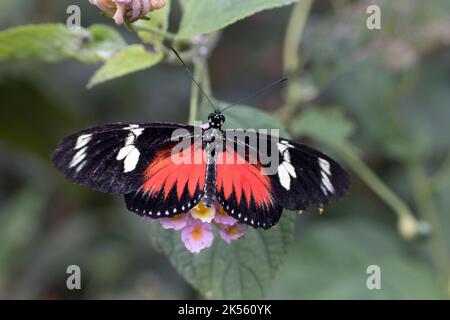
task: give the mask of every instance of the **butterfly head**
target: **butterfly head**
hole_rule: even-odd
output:
[[[210,128],[221,128],[221,127],[225,121],[225,118],[223,114],[216,112],[209,114],[208,119],[208,121]]]

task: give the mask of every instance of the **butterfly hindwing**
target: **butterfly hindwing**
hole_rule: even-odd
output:
[[[145,216],[153,218],[170,217],[190,211],[194,206],[198,204],[204,195],[205,177],[206,167],[204,146],[201,140],[193,138],[188,140],[185,146],[181,146],[178,151],[175,145],[171,145],[156,151],[152,161],[150,161],[144,171],[139,189],[125,196],[127,206],[129,210],[134,212],[141,216]]]
[[[67,178],[75,183],[88,186],[99,191],[118,194],[125,194],[135,191],[141,186],[143,173],[154,157],[156,152],[161,148],[169,146],[174,143],[171,138],[175,129],[184,129],[187,135],[192,135],[193,127],[175,124],[163,123],[154,123],[152,124],[111,124],[87,129],[69,136],[61,141],[53,155],[53,161],[57,169]]]
[[[249,144],[242,144],[234,142],[228,143],[225,137],[223,151],[217,156],[217,173],[216,182],[217,196],[219,203],[227,213],[242,223],[247,224],[255,228],[261,228],[268,229],[277,223],[281,215],[282,208],[276,201],[276,196],[275,191],[268,175],[265,174],[265,168],[251,151]]]

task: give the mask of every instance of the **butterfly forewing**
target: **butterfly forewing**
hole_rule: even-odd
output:
[[[293,210],[303,210],[312,205],[322,207],[333,197],[341,197],[349,187],[349,176],[337,163],[327,156],[309,147],[285,139],[250,131],[245,133],[234,130],[227,130],[225,134],[223,151],[218,158],[217,169],[217,196],[219,201],[224,207],[225,211],[243,223],[256,227],[269,228],[278,222],[283,208]]]
[[[158,150],[173,144],[171,137],[175,129],[184,129],[187,135],[193,135],[193,127],[175,124],[161,123],[151,124],[113,124],[91,128],[74,134],[62,140],[53,154],[53,161],[57,169],[62,172],[64,176],[73,182],[88,186],[99,191],[118,194],[125,194],[135,191],[141,186],[144,172]]]
[[[204,146],[200,137],[198,139],[194,137],[193,138],[187,140],[181,148],[177,149],[180,144],[176,143],[160,149],[156,152],[152,160],[148,163],[143,175],[142,182],[138,190],[125,196],[128,209],[142,216],[146,216],[154,218],[167,217],[171,217],[181,213],[187,212],[200,202],[204,194],[205,183],[206,161]]]

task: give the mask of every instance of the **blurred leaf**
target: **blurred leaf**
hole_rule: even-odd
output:
[[[24,250],[31,244],[39,229],[39,220],[43,209],[48,200],[48,192],[40,190],[34,187],[26,186],[23,190],[1,207],[0,222],[0,261],[3,261],[0,265],[0,296],[5,296],[6,292],[1,292],[5,285],[11,272],[13,272],[14,266],[22,255]]]
[[[197,35],[208,33],[225,27],[239,20],[263,10],[279,7],[297,2],[299,0],[248,0],[244,1],[240,0],[216,1],[204,0],[182,0],[184,11],[178,36],[182,38],[188,38]]]
[[[355,127],[352,121],[345,117],[343,113],[337,108],[333,108],[321,109],[313,108],[303,112],[296,118],[292,121],[291,130],[295,135],[305,135],[316,139],[320,141],[332,144],[336,144],[346,140],[354,131]]]
[[[296,244],[277,278],[270,298],[313,299],[434,299],[445,298],[442,292],[433,273],[431,265],[425,263],[408,248],[401,243],[394,231],[377,222],[371,222],[357,218],[347,218],[347,219],[323,221],[315,224],[311,223],[298,234]],[[378,265],[381,270],[381,290],[369,290],[365,284],[369,275],[366,271],[369,265]]]
[[[48,62],[56,62],[68,59],[75,59],[85,63],[92,63],[106,60],[119,50],[125,47],[125,43],[119,34],[111,28],[106,26],[94,26],[88,29],[82,29],[75,31],[70,31],[65,25],[59,24],[42,24],[40,25],[30,25],[17,27],[6,30],[0,33],[0,62],[11,60],[22,60],[27,59]]]
[[[217,233],[212,247],[198,254],[192,254],[186,249],[181,241],[179,232],[165,230],[157,223],[152,224],[152,232],[156,244],[169,258],[172,264],[183,277],[204,296],[216,299],[225,299],[262,298],[267,294],[269,287],[285,256],[289,245],[292,241],[294,229],[294,214],[286,211],[277,225],[269,230],[257,230],[250,228],[246,233],[244,238],[233,242],[229,245],[222,241]]]
[[[106,61],[118,52],[126,47],[126,43],[118,32],[114,29],[105,25],[94,25],[87,29],[89,33],[89,39],[81,45],[80,49],[77,54],[76,59],[86,63],[101,62]]]
[[[20,81],[10,78],[6,78],[0,81],[0,101],[2,101],[2,108],[0,108],[0,140],[14,146],[40,156],[44,160],[49,161],[52,148],[56,145],[58,139],[69,130],[77,128],[78,120],[73,115],[59,105],[57,101],[50,97],[48,92],[44,92],[33,83],[26,81]]]
[[[133,45],[128,47],[109,60],[93,75],[88,84],[88,88],[91,88],[96,85],[131,73],[149,68],[161,61],[163,56],[162,53],[155,53],[147,51],[142,45]]]

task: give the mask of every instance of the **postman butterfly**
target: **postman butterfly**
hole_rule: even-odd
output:
[[[70,181],[107,193],[124,195],[127,208],[141,216],[155,219],[172,217],[188,212],[201,202],[208,207],[219,203],[226,213],[242,223],[255,228],[269,229],[279,221],[283,209],[294,210],[304,210],[312,205],[322,208],[333,198],[342,197],[347,191],[350,181],[348,173],[335,161],[326,155],[308,146],[263,132],[221,129],[226,119],[222,111],[215,109],[208,117],[208,123],[201,126],[193,126],[175,123],[154,123],[110,124],[86,129],[62,139],[53,155],[54,166]]]

